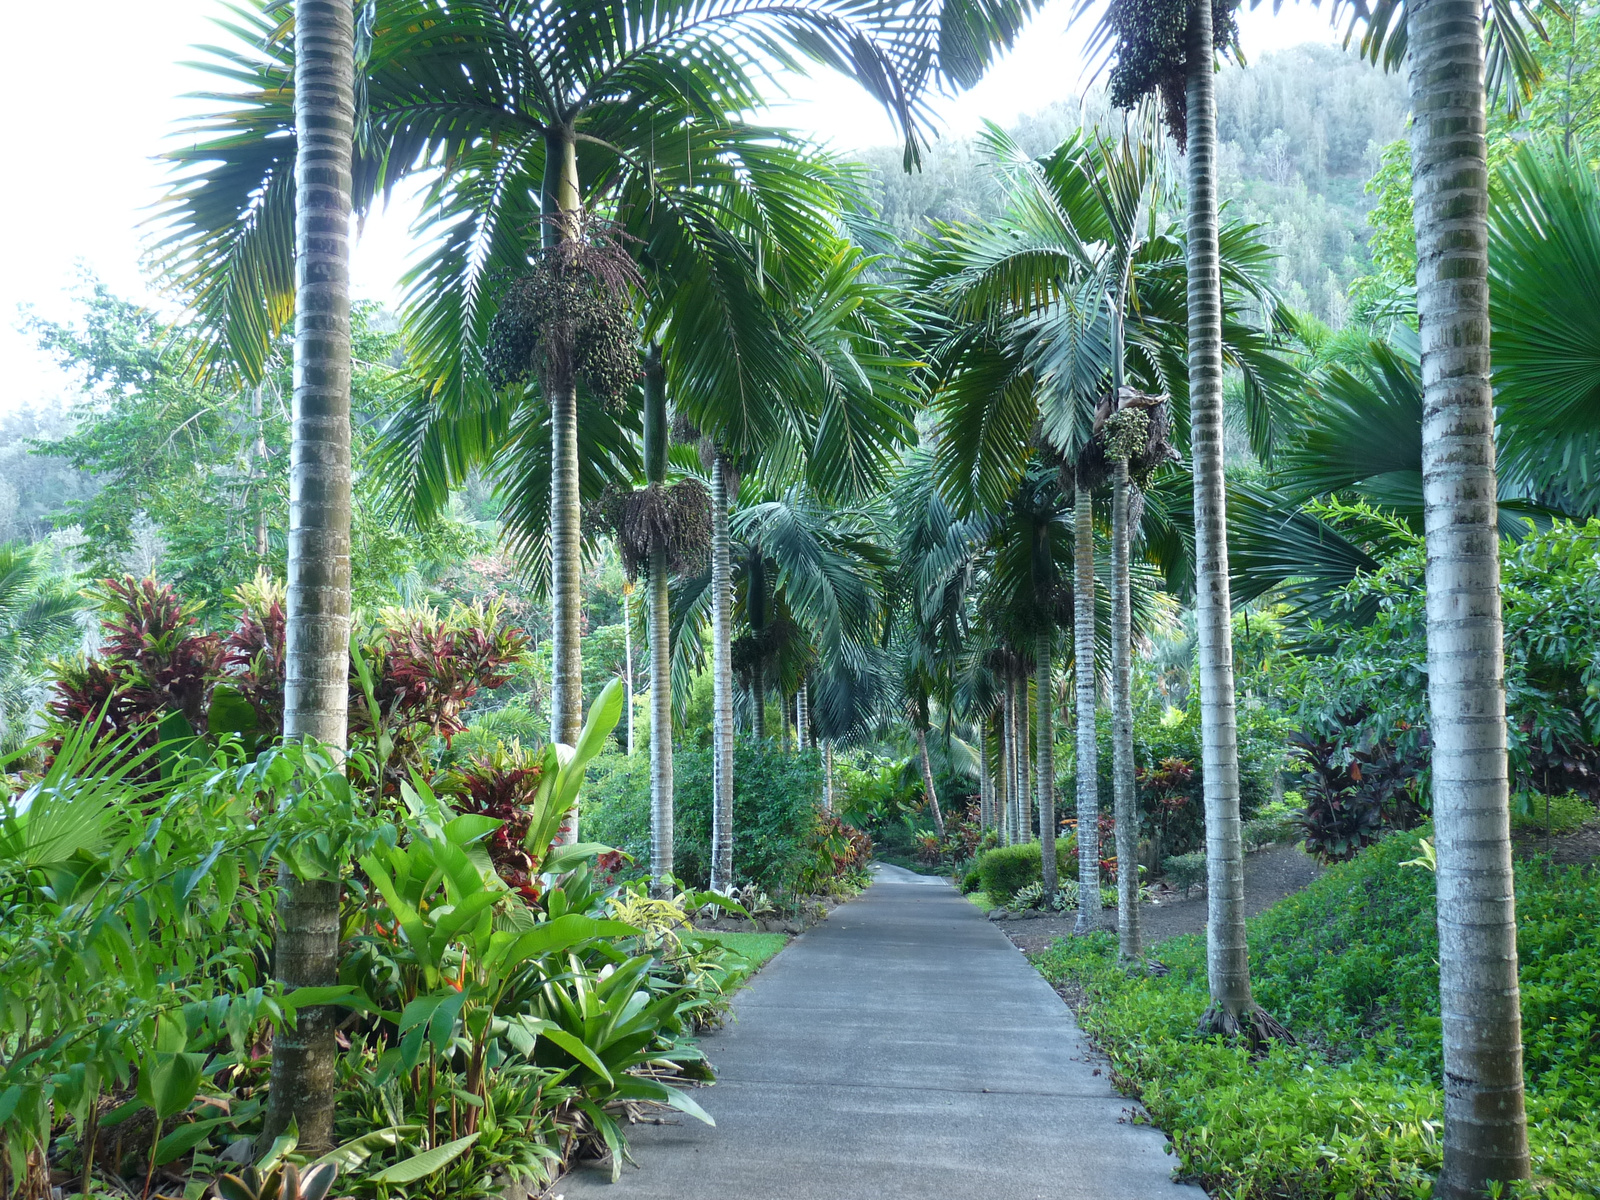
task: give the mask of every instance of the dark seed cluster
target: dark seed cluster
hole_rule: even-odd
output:
[[[1187,143],[1186,96],[1188,0],[1112,0],[1105,19],[1116,35],[1116,61],[1109,78],[1112,104],[1123,109],[1133,108],[1147,95],[1158,94],[1164,106],[1166,122],[1181,151]],[[1213,43],[1220,50],[1238,39],[1234,14],[1239,0],[1212,0]]]
[[[710,543],[711,529],[709,492],[698,479],[686,479],[670,486],[654,485],[635,491],[612,489],[603,494],[598,504],[599,519],[615,536],[628,578],[636,578],[642,568],[647,570],[652,547],[663,544],[667,552],[667,566],[669,574],[685,575],[700,570]]]
[[[490,382],[497,389],[535,377],[547,388],[574,381],[609,408],[622,406],[642,378],[639,339],[630,301],[638,272],[624,249],[603,234],[589,232],[577,240],[540,251],[528,271],[505,284],[489,333],[485,364]]]

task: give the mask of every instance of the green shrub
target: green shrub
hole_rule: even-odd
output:
[[[775,895],[795,892],[816,859],[822,779],[818,753],[783,753],[776,745],[741,739],[735,749],[734,874],[737,883],[752,883]],[[582,837],[622,849],[634,858],[637,872],[649,864],[650,832],[648,755],[610,755],[597,761],[586,790],[581,821]],[[675,874],[687,883],[705,887],[709,877],[712,791],[712,750],[679,746],[674,753]]]
[[[983,885],[979,870],[975,867],[966,872],[961,879],[960,889],[963,894],[969,894],[979,890]]]
[[[1257,999],[1295,1033],[1300,1043],[1252,1060],[1246,1048],[1198,1038],[1195,1027],[1208,1002],[1204,940],[1199,935],[1173,939],[1155,952],[1171,971],[1162,977],[1132,976],[1117,966],[1115,940],[1107,935],[1061,941],[1035,962],[1051,981],[1074,980],[1089,998],[1079,1021],[1110,1055],[1117,1082],[1142,1098],[1155,1120],[1172,1134],[1183,1172],[1196,1176],[1214,1194],[1240,1198],[1293,1197],[1297,1200],[1425,1196],[1440,1165],[1441,1063],[1433,874],[1401,864],[1416,857],[1423,830],[1388,837],[1249,923],[1252,977]],[[1600,934],[1590,916],[1600,904],[1600,876],[1537,861],[1517,863],[1517,899],[1530,1142],[1537,1186],[1515,1193],[1567,1200],[1600,1192],[1600,1063],[1592,1033],[1600,1022]]]
[[[1202,850],[1168,857],[1163,860],[1163,872],[1166,878],[1173,886],[1181,889],[1186,895],[1192,887],[1206,881],[1207,873],[1206,855]]]
[[[1022,888],[1042,881],[1042,856],[1039,842],[1029,842],[989,850],[979,857],[976,870],[983,889],[996,904],[1007,905]],[[1059,839],[1056,844],[1059,877],[1066,880],[1075,877],[1076,863],[1066,839]]]
[[[1513,829],[1522,832],[1534,832],[1560,836],[1575,832],[1596,816],[1596,806],[1592,801],[1576,793],[1570,792],[1563,795],[1551,796],[1528,794],[1517,797],[1518,802],[1513,808],[1511,821]]]
[[[1297,840],[1301,832],[1302,801],[1298,793],[1286,793],[1284,800],[1270,802],[1262,806],[1252,818],[1243,822],[1242,839],[1246,849],[1254,849]]]

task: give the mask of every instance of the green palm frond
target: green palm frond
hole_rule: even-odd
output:
[[[1542,488],[1559,488],[1588,512],[1600,502],[1600,351],[1600,180],[1582,159],[1551,143],[1523,145],[1495,182],[1495,202],[1490,211],[1490,306],[1501,474]]]

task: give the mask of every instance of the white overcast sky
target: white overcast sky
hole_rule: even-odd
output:
[[[11,126],[10,171],[0,190],[0,412],[68,402],[72,386],[16,327],[23,304],[54,320],[71,316],[69,297],[81,263],[122,295],[146,297],[140,266],[143,223],[162,186],[163,170],[152,158],[184,115],[198,110],[184,95],[207,85],[203,75],[183,63],[197,57],[191,47],[219,39],[210,22],[225,10],[221,0],[77,0],[63,46],[62,8],[47,3],[7,6],[11,46],[63,47],[62,53],[15,54],[8,65],[10,95],[33,100]],[[1066,28],[1075,0],[1051,0],[1016,45],[975,90],[936,102],[946,135],[967,135],[986,117],[1008,124],[1057,100],[1074,98],[1088,86],[1082,53],[1089,25]],[[853,84],[823,75],[794,81],[790,97],[765,118],[789,125],[845,150],[892,142],[895,134],[883,112]],[[368,222],[353,265],[356,294],[388,301],[407,254],[409,215],[399,207]],[[1286,3],[1275,16],[1268,5],[1241,15],[1242,43],[1250,56],[1310,41],[1337,42],[1325,14],[1303,3]]]

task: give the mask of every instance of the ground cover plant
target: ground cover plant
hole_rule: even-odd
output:
[[[1117,1084],[1138,1097],[1173,1139],[1181,1174],[1199,1179],[1213,1195],[1231,1200],[1429,1197],[1441,1162],[1441,1045],[1434,890],[1425,829],[1389,836],[1249,923],[1252,980],[1259,998],[1296,1036],[1263,1052],[1195,1033],[1207,1000],[1203,937],[1178,937],[1152,951],[1162,971],[1119,967],[1114,940],[1106,935],[1060,942],[1035,960],[1040,970],[1077,1003],[1081,1024],[1110,1057]],[[1590,868],[1554,866],[1537,857],[1517,864],[1517,897],[1530,1140],[1535,1179],[1501,1193],[1573,1200],[1600,1191],[1600,1044],[1600,938],[1589,915],[1600,900],[1600,879]]]

